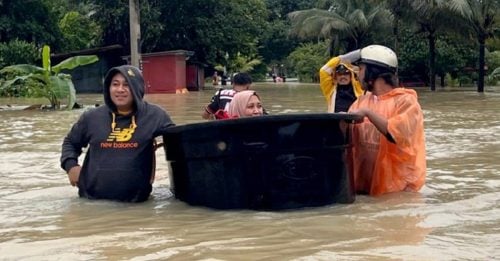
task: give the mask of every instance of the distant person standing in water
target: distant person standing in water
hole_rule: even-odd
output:
[[[142,74],[136,67],[125,65],[110,69],[104,80],[104,101],[106,106],[102,106],[85,111],[73,126],[63,141],[60,163],[62,168],[67,172],[70,184],[79,188],[79,196],[91,199],[106,199],[130,202],[141,202],[148,199],[152,190],[152,183],[154,179],[155,157],[155,137],[162,135],[168,128],[174,125],[169,116],[163,109],[155,105],[143,101],[144,91],[144,80]],[[84,147],[88,147],[83,164],[79,164],[78,159]]]
[[[211,99],[210,103],[206,106],[202,114],[202,118],[205,119],[215,118],[218,119],[219,110],[225,111],[227,112],[228,107],[233,98],[236,93],[242,91],[250,89],[252,82],[252,78],[246,73],[238,73],[233,76],[232,83],[232,89],[219,89]]]
[[[219,83],[219,77],[217,71],[215,71],[212,78],[212,82],[213,86],[217,86]]]

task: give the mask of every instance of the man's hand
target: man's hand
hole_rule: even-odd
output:
[[[355,120],[350,123],[362,123],[367,115],[369,111],[369,110],[365,108],[360,108],[362,109],[354,109],[348,113],[359,115],[361,117],[357,120]]]
[[[75,166],[71,168],[68,173],[68,177],[69,181],[72,186],[77,186],[81,170],[81,166]]]
[[[362,108],[360,109],[355,109],[351,111],[351,113],[359,115],[363,117],[363,119],[366,117],[382,134],[387,136],[388,134],[388,120],[380,115],[376,113],[368,108]],[[356,123],[360,123],[364,121],[359,121],[361,122],[353,122]]]

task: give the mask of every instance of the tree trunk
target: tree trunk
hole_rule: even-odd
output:
[[[130,33],[130,43],[131,61],[131,65],[136,66],[134,67],[139,67],[140,59],[140,31],[139,4],[137,0],[129,0],[129,11]]]
[[[435,91],[436,87],[435,80],[435,55],[436,57],[435,50],[435,41],[436,41],[435,37],[434,32],[430,32],[428,37],[429,41],[429,69],[430,69],[429,73],[429,77],[430,87],[432,91]]]
[[[477,91],[480,92],[484,92],[484,88],[485,66],[485,37],[482,33],[479,37],[479,65],[478,72]]]
[[[395,15],[393,27],[394,43],[393,45],[394,51],[397,54],[399,54],[399,15]]]
[[[337,56],[336,55],[336,50],[337,52],[336,47],[337,46],[336,43],[335,38],[332,38],[329,43],[329,45],[330,45],[328,49],[329,53],[329,57]]]
[[[393,12],[394,16],[393,32],[394,36],[394,50],[398,55],[399,53],[399,46],[400,46],[399,42],[401,41],[400,30],[400,26],[403,22],[405,19],[404,14],[406,9],[411,8],[411,5],[412,1],[402,0],[397,0],[395,1],[389,1],[387,2],[392,2],[392,7],[391,8]]]

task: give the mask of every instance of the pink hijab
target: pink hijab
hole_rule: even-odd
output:
[[[251,90],[244,90],[246,91],[241,91],[236,93],[233,98],[229,105],[228,109],[228,113],[230,117],[245,117],[245,110],[248,103],[250,99],[253,95],[257,96],[260,101],[260,98],[255,91]]]

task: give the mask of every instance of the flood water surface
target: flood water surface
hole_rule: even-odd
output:
[[[336,205],[296,210],[271,212],[245,210],[223,211],[191,206],[176,199],[169,190],[168,166],[163,151],[158,150],[157,174],[151,200],[140,204],[129,204],[106,201],[91,201],[78,198],[77,189],[70,186],[65,173],[59,166],[60,149],[63,138],[84,110],[102,102],[102,95],[79,95],[79,99],[86,107],[80,110],[51,112],[10,109],[1,103],[0,118],[0,260],[295,260],[494,260],[500,252],[500,89],[492,88],[482,95],[470,90],[429,92],[419,90],[419,98],[424,111],[428,167],[426,186],[418,193],[395,193],[378,197],[358,196],[353,204]],[[326,106],[317,85],[291,83],[279,85],[255,84],[269,114],[323,112]],[[177,125],[201,122],[201,113],[214,91],[207,90],[186,94],[147,95],[146,99],[165,108]]]

